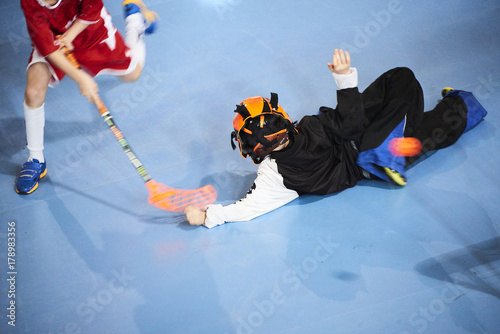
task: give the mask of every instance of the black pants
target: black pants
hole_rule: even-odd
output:
[[[434,109],[427,112],[423,110],[424,106],[423,93],[421,86],[411,70],[407,68],[401,67],[390,70],[379,77],[362,93],[365,110],[365,130],[358,145],[360,152],[365,151],[379,146],[395,128],[399,124],[406,118],[405,137],[416,137],[422,142],[423,148],[421,154],[406,159],[407,165],[411,164],[427,152],[449,146],[457,141],[465,129],[467,121],[467,108],[463,100],[457,97],[448,97],[439,102]]]

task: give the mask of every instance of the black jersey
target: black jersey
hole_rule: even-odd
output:
[[[285,150],[273,152],[270,156],[277,161],[279,173],[283,176],[285,186],[296,191],[300,194],[318,194],[323,195],[338,192],[356,185],[362,178],[361,168],[356,164],[358,153],[356,146],[363,132],[364,126],[364,110],[361,95],[356,87],[337,91],[338,105],[336,109],[322,107],[319,115],[306,116],[297,124],[298,134],[294,134],[290,144]]]

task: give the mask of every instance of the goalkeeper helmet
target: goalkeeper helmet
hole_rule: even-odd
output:
[[[292,122],[287,114],[278,103],[278,95],[275,93],[271,93],[271,99],[260,97],[261,96],[247,98],[236,106],[235,112],[236,114],[233,120],[233,124],[234,130],[231,135],[231,144],[233,149],[237,149],[233,139],[237,140],[241,155],[245,158],[249,155],[255,164],[260,164],[267,155],[271,153],[274,149],[287,141],[292,132],[296,131]]]

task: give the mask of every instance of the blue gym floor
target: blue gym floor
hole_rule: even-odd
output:
[[[26,150],[22,101],[26,82],[25,69],[31,47],[18,1],[2,1],[1,33],[0,214],[0,333],[70,334],[201,333],[213,334],[434,333],[500,333],[500,115],[500,2],[496,0],[391,1],[263,0],[150,0],[147,4],[161,16],[161,30],[147,38],[147,63],[140,81],[128,85],[111,76],[97,77],[101,95],[127,139],[155,180],[179,188],[195,188],[211,183],[218,190],[218,203],[229,204],[243,196],[255,177],[256,166],[230,149],[230,138],[234,106],[246,97],[277,92],[282,106],[294,120],[317,112],[319,106],[336,106],[336,85],[326,65],[336,47],[351,51],[352,65],[358,68],[360,90],[393,66],[411,67],[424,88],[427,111],[435,106],[444,85],[473,92],[490,114],[454,145],[432,155],[408,171],[408,185],[402,188],[379,181],[364,181],[352,189],[330,196],[305,196],[251,222],[231,223],[212,229],[189,227],[183,214],[164,212],[149,205],[144,184],[93,106],[79,95],[78,87],[67,77],[58,87],[49,90],[46,104],[45,153],[49,173],[34,193],[23,197],[14,192],[15,179],[28,154]],[[8,281],[8,222],[15,222],[15,280]],[[120,1],[104,0],[118,30],[125,31]],[[11,311],[6,308],[15,301],[15,327],[8,324]]]

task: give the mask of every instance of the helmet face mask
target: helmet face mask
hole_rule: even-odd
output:
[[[255,164],[260,164],[264,159],[268,155],[277,147],[287,142],[290,130],[294,129],[292,122],[286,113],[277,102],[277,94],[271,93],[271,99],[260,97],[252,97],[246,99],[238,105],[235,111],[237,113],[233,120],[233,124],[234,130],[231,135],[231,142],[233,149],[236,149],[233,139],[237,140],[241,155],[245,158],[249,155]]]

